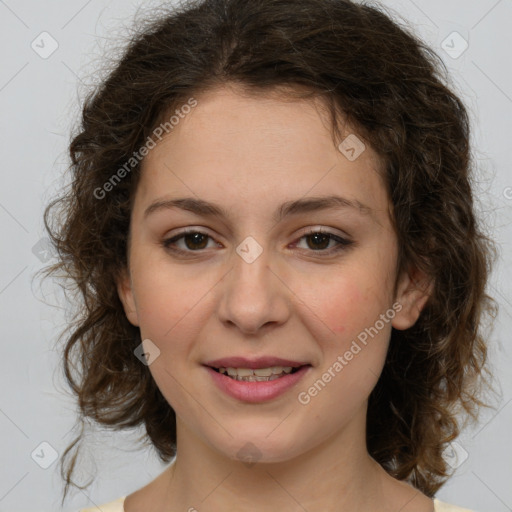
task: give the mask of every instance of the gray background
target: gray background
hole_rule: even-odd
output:
[[[61,482],[57,460],[71,439],[76,407],[59,373],[55,338],[67,321],[62,292],[50,282],[43,286],[33,277],[51,255],[45,251],[42,212],[45,204],[65,182],[62,175],[68,164],[66,150],[70,127],[76,121],[80,95],[95,78],[104,50],[113,47],[108,39],[124,34],[138,8],[157,5],[153,2],[117,0],[45,0],[0,0],[0,138],[2,146],[0,201],[1,254],[0,301],[2,347],[0,399],[0,511],[60,511]],[[493,275],[490,290],[502,307],[490,343],[490,352],[501,396],[495,410],[483,411],[479,426],[466,430],[453,447],[458,459],[446,454],[457,468],[456,475],[437,493],[440,499],[485,512],[512,511],[512,444],[510,437],[512,418],[512,385],[510,332],[512,328],[510,315],[512,178],[510,167],[512,108],[512,77],[510,53],[512,46],[512,0],[414,0],[387,0],[383,2],[443,56],[455,87],[471,110],[475,155],[479,169],[477,192],[480,211],[500,245],[501,257]],[[65,511],[101,504],[136,490],[164,470],[152,448],[135,443],[138,432],[113,434],[103,430],[86,438],[88,449],[81,473],[84,482],[94,473],[97,481],[85,491],[77,491],[67,503]],[[53,54],[47,56],[53,44],[59,44]],[[461,55],[466,40],[469,46]]]

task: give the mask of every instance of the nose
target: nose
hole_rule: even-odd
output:
[[[291,297],[292,293],[277,269],[271,268],[270,256],[268,251],[264,251],[256,260],[249,262],[235,252],[233,259],[233,267],[222,280],[221,297],[218,307],[218,315],[221,321],[228,327],[236,327],[244,334],[266,334],[270,328],[284,324],[290,316]]]

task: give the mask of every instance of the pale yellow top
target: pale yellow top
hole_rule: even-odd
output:
[[[78,512],[124,512],[123,504],[126,496],[124,496],[116,500],[100,506],[100,508],[96,507],[84,509],[82,509]],[[432,501],[434,501],[434,512],[476,512],[469,509],[463,508],[440,501],[436,498]]]

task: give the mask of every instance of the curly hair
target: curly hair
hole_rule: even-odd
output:
[[[443,61],[416,36],[380,8],[344,0],[193,0],[150,16],[125,47],[114,68],[85,99],[79,127],[69,146],[72,179],[68,190],[46,207],[44,222],[59,259],[48,270],[49,276],[62,270],[75,292],[79,307],[66,335],[62,361],[65,376],[78,402],[80,421],[90,420],[119,430],[143,425],[161,461],[169,462],[176,453],[176,415],[154,382],[148,368],[133,355],[141,341],[139,329],[128,322],[115,283],[122,269],[127,267],[130,214],[140,172],[138,160],[128,171],[125,167],[163,119],[191,97],[225,84],[237,84],[249,91],[269,92],[284,87],[291,98],[322,96],[331,116],[333,133],[337,132],[340,114],[377,153],[382,161],[399,247],[398,270],[415,267],[425,272],[434,284],[432,293],[415,326],[403,331],[393,329],[384,369],[368,400],[367,443],[369,454],[397,479],[406,480],[432,498],[450,474],[441,452],[460,433],[462,417],[476,421],[489,371],[484,320],[496,318],[496,303],[485,291],[496,248],[477,219],[474,200],[469,117],[465,106],[449,86]],[[61,476],[66,480],[65,496],[72,481],[81,434],[67,448],[61,460]],[[113,176],[125,165],[121,180],[112,181]]]

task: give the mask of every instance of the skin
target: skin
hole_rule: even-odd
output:
[[[233,86],[224,86],[197,96],[198,105],[146,156],[132,211],[128,269],[119,280],[118,291],[130,323],[140,327],[142,339],[150,339],[161,353],[148,367],[158,386],[177,414],[177,459],[159,477],[125,499],[125,512],[182,510],[213,511],[229,510],[266,511],[271,508],[289,511],[371,511],[432,512],[433,501],[409,485],[391,477],[367,452],[365,437],[367,400],[383,368],[392,326],[404,330],[415,323],[428,297],[427,277],[414,269],[402,273],[394,296],[398,245],[389,214],[390,202],[379,172],[381,163],[369,145],[355,161],[349,161],[333,142],[327,117],[317,101],[287,100],[278,94],[247,96]],[[290,391],[266,403],[250,404],[224,395],[214,384],[202,362],[232,355],[251,357],[270,355],[311,363],[309,373]],[[298,392],[305,391],[351,346],[352,341],[398,301],[402,308],[334,378],[306,406],[297,401]],[[271,216],[284,201],[333,194],[361,202],[371,208],[371,215],[356,208],[331,209],[288,216],[276,223]],[[228,211],[228,218],[207,217],[175,208],[159,210],[144,218],[144,211],[157,200],[191,196],[216,203]],[[177,240],[174,246],[189,252],[178,256],[161,244],[187,227],[206,233],[210,238]],[[254,237],[264,252],[250,264],[235,251],[247,236]],[[304,236],[318,227],[355,242],[334,253],[337,242]],[[249,442],[258,448],[259,462],[250,466],[240,461],[236,453]],[[355,132],[345,125],[344,136]]]

